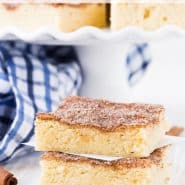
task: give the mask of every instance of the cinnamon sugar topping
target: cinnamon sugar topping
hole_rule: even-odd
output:
[[[168,146],[161,148],[155,150],[149,157],[135,158],[123,158],[115,160],[110,161],[98,159],[83,157],[85,156],[80,156],[71,154],[67,154],[58,152],[47,152],[43,154],[42,159],[43,160],[52,160],[68,162],[73,162],[88,163],[92,165],[97,165],[114,168],[114,169],[129,168],[135,168],[140,167],[142,168],[151,167],[151,165],[160,165],[163,159],[168,148]]]
[[[142,127],[153,124],[159,124],[161,120],[164,112],[163,106],[159,105],[144,104],[132,103],[127,104],[119,103],[114,103],[109,101],[101,100],[97,100],[88,98],[78,97],[69,97],[64,100],[57,109],[54,113],[48,114],[41,114],[43,113],[38,114],[38,118],[42,119],[51,118],[56,119],[69,124],[76,125],[76,124],[81,125],[85,125],[92,126],[108,130],[133,126],[138,126]]]

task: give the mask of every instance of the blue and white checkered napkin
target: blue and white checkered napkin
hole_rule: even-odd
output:
[[[148,67],[152,60],[150,50],[150,45],[149,47],[148,43],[141,43],[143,44],[138,44],[132,45],[129,49],[128,55],[126,57],[126,62],[128,77],[128,79],[127,79],[130,86],[132,86],[136,84],[139,80],[141,80]]]
[[[28,141],[33,137],[34,123],[33,125],[35,113],[39,111],[44,112],[52,111],[65,96],[76,94],[81,84],[82,78],[78,60],[72,47],[55,47],[32,45],[16,41],[18,42],[1,42],[0,45],[0,161],[5,161],[11,158],[14,153],[25,146],[20,144]],[[131,86],[137,83],[141,78],[149,65],[151,61],[151,57],[148,44],[147,43],[132,46],[126,58],[126,63],[128,75],[128,81]]]
[[[34,45],[26,44],[22,42],[1,42],[0,45],[0,161],[4,161],[10,159],[17,150],[25,146],[20,144],[28,141],[33,137],[34,123],[34,117],[36,112],[41,111],[47,112],[52,110],[57,106],[58,102],[66,96],[76,94],[81,84],[82,79],[77,57],[72,47],[55,47]]]

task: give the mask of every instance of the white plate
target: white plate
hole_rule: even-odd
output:
[[[132,27],[125,28],[119,31],[105,30],[93,27],[85,27],[81,28],[76,31],[68,33],[64,33],[50,28],[44,28],[40,30],[33,32],[26,32],[16,29],[18,28],[11,27],[4,29],[0,29],[0,40],[11,40],[20,39],[29,42],[44,44],[71,44],[76,45],[103,44],[111,42],[125,42],[130,43],[137,42],[141,42],[148,41],[146,42],[155,41],[159,41],[167,39],[185,38],[185,30],[182,29],[175,26],[168,25],[154,31],[144,31],[143,29],[136,27]]]

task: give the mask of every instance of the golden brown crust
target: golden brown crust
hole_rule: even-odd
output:
[[[89,4],[75,4],[61,3],[50,3],[52,4],[47,4],[56,8],[57,8],[65,6],[77,8],[82,8],[87,6]]]
[[[65,7],[80,8],[85,8],[90,5],[93,5],[89,3],[80,3],[76,4],[68,3],[48,3],[44,4],[40,3],[39,5],[44,5],[51,6],[55,8]],[[14,11],[18,9],[21,5],[20,3],[4,3],[2,4],[5,8],[6,9],[8,10],[6,11]],[[31,6],[36,5],[37,7],[38,3],[34,3],[30,1],[28,1],[30,2],[25,5],[31,5]],[[98,3],[94,5],[101,6],[103,5],[103,3],[101,4],[102,3]],[[26,4],[22,4],[24,5]]]
[[[44,120],[52,120],[61,122],[63,124],[68,124],[72,126],[85,126],[97,128],[103,130],[114,131],[112,130],[120,129],[140,127],[145,127],[160,123],[163,118],[164,114],[164,108],[160,105],[129,103],[125,104],[121,103],[114,103],[109,101],[101,100],[97,100],[88,98],[73,96],[75,97],[69,97],[64,100],[59,106],[55,112],[51,113],[41,113],[37,114],[37,119]]]
[[[51,4],[47,4],[52,6],[55,7],[64,7],[62,6],[77,8],[84,8],[90,5],[93,5],[93,4],[87,3],[80,3],[76,4],[68,3],[49,3]],[[94,5],[96,5],[101,6],[105,4],[101,3],[103,4],[99,3],[98,3],[94,4]]]
[[[18,9],[20,5],[21,4],[10,4],[12,3],[7,4],[9,3],[5,4],[6,3],[2,4],[5,8],[6,9],[8,10],[6,11],[14,11]]]
[[[168,147],[167,145],[166,147],[160,148],[155,150],[149,157],[137,158],[124,158],[110,161],[106,160],[104,160],[89,158],[82,156],[75,155],[57,152],[47,152],[42,155],[42,160],[52,160],[66,162],[71,162],[86,163],[97,166],[98,165],[106,167],[110,167],[114,169],[131,168],[145,168],[150,167],[153,165],[161,165],[163,158]]]

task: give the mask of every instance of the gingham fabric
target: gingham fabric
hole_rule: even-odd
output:
[[[152,60],[151,56],[150,49],[149,45],[146,43],[141,43],[143,44],[138,44],[132,45],[129,49],[128,55],[126,57],[126,62],[128,78],[128,82],[130,86],[132,86],[136,84],[143,76]]]
[[[36,112],[41,111],[47,112],[52,111],[63,98],[68,95],[76,95],[82,80],[80,69],[76,55],[72,47],[54,47],[34,45],[26,44],[22,42],[1,42],[0,45],[0,162],[5,161],[11,158],[16,151],[25,146],[20,143],[28,142],[32,138],[34,131],[34,117]]]

